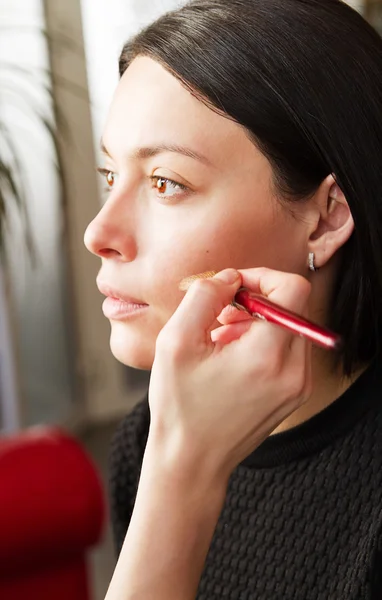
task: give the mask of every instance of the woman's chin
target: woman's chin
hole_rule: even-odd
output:
[[[146,338],[142,335],[136,335],[132,332],[118,331],[119,327],[112,326],[110,341],[110,347],[112,353],[116,359],[127,366],[138,369],[145,370],[150,370],[154,361],[155,351],[155,343],[151,340]]]

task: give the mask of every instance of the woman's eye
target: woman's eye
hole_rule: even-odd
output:
[[[111,187],[112,187],[114,183],[115,177],[114,173],[110,171],[109,171],[106,176],[106,181],[110,188]]]
[[[151,179],[153,183],[153,187],[157,190],[159,196],[166,198],[172,197],[177,195],[180,191],[184,191],[188,189],[185,185],[176,182],[170,179],[158,176],[152,176]]]
[[[113,188],[116,178],[116,173],[110,170],[102,168],[97,168],[98,171],[102,176],[105,180],[107,185],[106,188],[107,192]]]
[[[188,189],[186,186],[170,179],[164,177],[158,176],[150,176],[153,186],[157,191],[157,195],[161,197],[166,198],[174,197],[182,191],[187,191]],[[110,191],[114,186],[118,177],[116,173],[108,169],[102,168],[98,168],[98,173],[99,172],[106,182],[106,191]]]

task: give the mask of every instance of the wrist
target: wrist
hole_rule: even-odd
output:
[[[203,464],[195,464],[193,455],[184,451],[178,453],[168,437],[158,436],[154,427],[150,432],[145,451],[136,499],[130,524],[107,598],[122,599],[122,589],[124,598],[180,598],[187,600],[195,598],[201,573],[224,502],[226,493],[226,481],[221,477],[216,477],[213,470],[204,468]]]
[[[225,499],[230,473],[229,469],[222,468],[214,457],[207,453],[203,453],[192,440],[187,439],[178,432],[166,437],[158,428],[150,427],[142,468],[143,473],[155,473],[173,489],[177,489],[177,493],[188,494],[195,499],[199,498],[204,499],[208,493],[209,502],[218,507],[220,511]]]

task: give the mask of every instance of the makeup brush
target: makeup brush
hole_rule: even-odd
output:
[[[337,334],[310,321],[293,312],[283,308],[261,295],[252,293],[247,288],[240,288],[232,301],[232,305],[238,309],[243,310],[253,317],[270,322],[284,328],[293,333],[304,337],[319,347],[329,350],[340,350],[342,343],[341,337]],[[179,285],[179,290],[186,291],[195,280],[212,278],[217,272],[209,271],[204,273],[199,274],[188,277],[182,280]]]

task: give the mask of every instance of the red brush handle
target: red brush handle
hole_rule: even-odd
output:
[[[262,319],[280,326],[294,333],[302,336],[308,339],[313,343],[323,348],[333,350],[338,350],[341,346],[341,337],[327,329],[321,327],[291,311],[284,309],[260,295],[254,294],[243,288],[236,293],[234,303],[245,309],[251,316]]]

